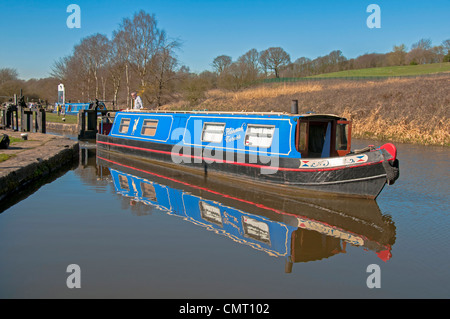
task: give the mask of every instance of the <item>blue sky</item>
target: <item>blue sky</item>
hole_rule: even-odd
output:
[[[422,38],[430,38],[434,45],[440,45],[443,40],[450,39],[450,0],[417,1],[395,0],[290,1],[255,1],[251,0],[205,1],[172,1],[104,0],[96,1],[72,0],[68,1],[28,0],[0,0],[0,68],[8,67],[17,69],[20,79],[47,77],[54,61],[61,57],[71,54],[74,46],[84,37],[100,32],[110,38],[113,31],[117,29],[123,18],[130,17],[141,9],[156,16],[159,27],[167,32],[168,36],[179,40],[183,44],[177,54],[181,64],[188,66],[193,73],[211,69],[211,62],[218,55],[226,54],[235,59],[254,47],[259,51],[275,46],[280,46],[290,54],[292,62],[303,55],[312,59],[338,49],[348,58],[354,58],[365,53],[383,53],[391,51],[393,46],[403,43],[408,47]],[[374,3],[381,7],[381,29],[369,29],[365,21],[370,14],[366,12],[367,5]],[[81,29],[69,29],[65,23],[69,14],[66,10],[69,4],[78,4],[81,9]]]

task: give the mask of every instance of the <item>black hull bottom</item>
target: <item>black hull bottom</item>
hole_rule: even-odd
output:
[[[287,192],[298,190],[305,191],[315,196],[332,195],[376,199],[386,183],[386,172],[382,163],[382,157],[371,159],[363,165],[346,167],[341,169],[323,169],[299,170],[299,159],[292,159],[280,158],[278,165],[281,169],[270,169],[267,159],[258,158],[256,162],[250,162],[247,158],[240,162],[235,159],[219,162],[209,161],[199,149],[193,149],[188,153],[193,156],[174,156],[172,152],[172,146],[164,144],[147,142],[113,137],[108,135],[97,135],[97,149],[118,152],[126,155],[159,162],[182,169],[196,168],[206,174],[222,174],[246,183],[259,183],[263,182],[269,187],[275,187]],[[224,158],[228,159],[234,155],[225,154]]]

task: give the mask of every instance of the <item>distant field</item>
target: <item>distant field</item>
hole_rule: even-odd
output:
[[[316,75],[308,78],[324,78],[347,77],[374,77],[381,76],[379,77],[394,76],[411,76],[429,74],[446,72],[450,72],[450,62],[446,63],[439,63],[420,65],[395,66],[389,67],[369,68],[336,72]]]

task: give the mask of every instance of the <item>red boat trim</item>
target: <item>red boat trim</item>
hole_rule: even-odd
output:
[[[243,166],[252,167],[264,169],[269,169],[285,171],[311,172],[322,171],[328,171],[339,170],[343,168],[352,168],[366,166],[374,165],[384,162],[382,161],[374,162],[355,165],[347,166],[342,166],[331,168],[310,169],[292,168],[288,168],[268,166],[255,164],[234,162],[234,161],[223,160],[192,155],[183,154],[179,154],[171,152],[151,149],[139,147],[120,144],[101,141],[97,141],[97,143],[114,146],[128,148],[133,149],[155,153],[164,154],[174,156],[185,157],[204,160],[221,163],[239,165]]]
[[[391,160],[395,160],[397,156],[397,150],[395,146],[391,143],[387,143],[378,148],[381,149],[379,150],[383,149],[387,151],[392,157]]]

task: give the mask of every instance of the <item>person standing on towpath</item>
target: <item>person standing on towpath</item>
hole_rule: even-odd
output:
[[[143,108],[143,106],[142,101],[140,96],[138,96],[136,92],[132,92],[131,95],[131,96],[134,100],[134,104],[133,109],[138,110]]]

